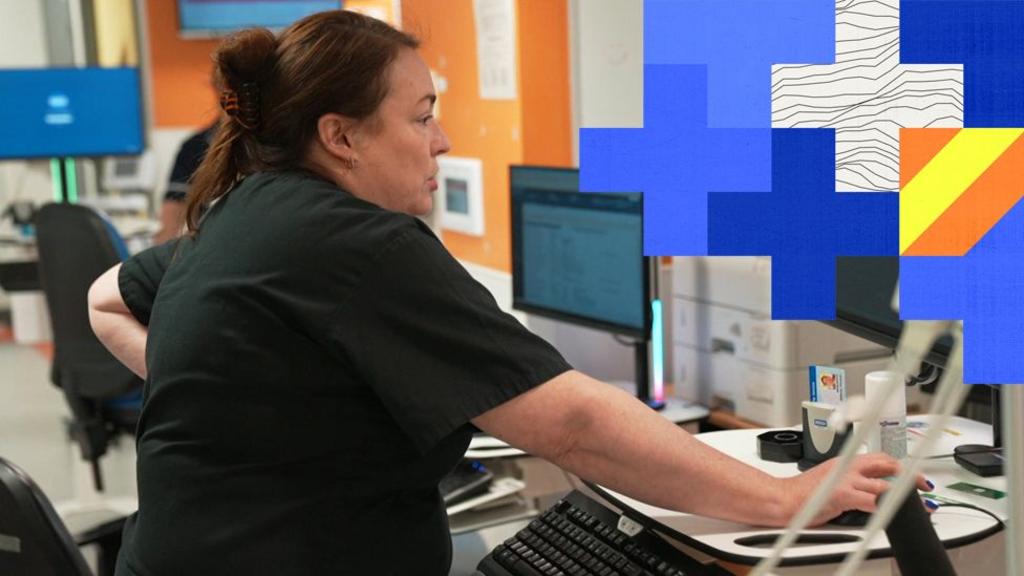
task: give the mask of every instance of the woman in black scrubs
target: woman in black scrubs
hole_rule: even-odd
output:
[[[452,549],[438,483],[462,456],[470,437],[470,424],[585,478],[656,505],[748,523],[781,526],[789,520],[830,466],[826,464],[796,478],[775,479],[710,448],[617,389],[574,371],[555,350],[499,310],[491,295],[468,275],[416,216],[430,211],[439,157],[450,149],[448,138],[431,114],[436,94],[415,39],[378,21],[339,10],[310,16],[276,36],[265,30],[246,30],[224,41],[214,57],[225,113],[190,193],[186,219],[191,234],[140,254],[98,278],[90,293],[90,314],[98,337],[127,365],[147,380],[138,432],[139,511],[127,522],[118,575],[207,574],[447,574]],[[869,510],[899,465],[885,456],[871,455],[857,460],[817,522],[854,508]]]

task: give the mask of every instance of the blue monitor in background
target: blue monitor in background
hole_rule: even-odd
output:
[[[141,154],[144,146],[142,108],[138,68],[85,68],[71,69],[55,68],[51,69],[16,69],[0,70],[0,158],[17,159],[40,157],[76,157]]]
[[[637,193],[596,194],[579,192],[578,170],[513,165],[510,171],[513,257],[513,307],[519,310],[646,340],[650,329],[650,282],[649,263],[643,254],[642,195]]]
[[[204,37],[221,36],[240,29],[255,27],[275,29],[283,28],[306,16],[317,12],[340,9],[342,4],[341,0],[177,0],[180,32],[184,37]]]

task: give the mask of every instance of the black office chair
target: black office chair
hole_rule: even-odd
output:
[[[108,522],[73,539],[47,498],[27,474],[5,459],[0,458],[0,542],[0,574],[7,576],[93,576],[79,547],[92,544],[99,545],[98,572],[100,576],[112,575],[121,541],[121,532],[124,522],[123,518]]]
[[[115,358],[99,341],[93,332],[88,319],[87,294],[92,282],[104,272],[128,256],[123,241],[107,220],[92,208],[69,204],[48,204],[35,215],[40,278],[50,313],[54,350],[51,381],[63,391],[72,413],[71,434],[80,446],[83,459],[91,462],[96,490],[103,491],[103,484],[99,461],[116,435],[121,432],[134,433],[140,410],[142,381]]]

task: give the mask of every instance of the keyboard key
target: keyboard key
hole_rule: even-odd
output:
[[[479,568],[482,573],[490,575],[484,563],[491,562],[488,566],[498,565],[517,576],[656,576],[687,576],[676,565],[695,567],[691,576],[700,576],[705,573],[684,556],[660,546],[656,539],[652,540],[654,548],[638,543],[648,537],[646,532],[634,538],[628,537],[614,528],[619,516],[578,493],[574,493],[534,519],[528,526],[494,550],[490,556]],[[568,500],[582,504],[571,504]]]
[[[630,563],[621,568],[621,572],[626,576],[640,576],[643,574],[643,570],[635,564]]]

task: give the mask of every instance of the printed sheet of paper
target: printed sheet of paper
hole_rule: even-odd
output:
[[[517,98],[517,72],[516,67],[515,16],[513,0],[474,0],[474,12],[476,28],[477,51],[480,98],[484,99],[505,100]]]

